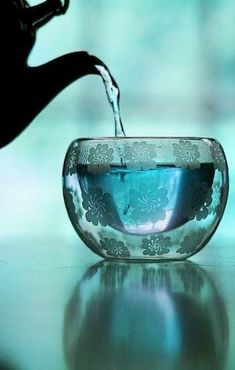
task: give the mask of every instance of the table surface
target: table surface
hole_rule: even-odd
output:
[[[0,274],[0,370],[106,370],[152,370],[156,369],[219,370],[235,370],[235,255],[232,238],[221,241],[214,237],[207,247],[187,262],[141,263],[109,262],[102,260],[90,251],[76,239],[69,243],[62,240],[6,239],[1,241]]]

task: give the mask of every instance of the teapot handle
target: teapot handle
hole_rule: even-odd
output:
[[[64,3],[60,0],[48,0],[44,2],[34,6],[28,7],[24,7],[22,10],[22,17],[23,21],[27,24],[31,24],[34,28],[34,29],[38,29],[39,28],[48,22],[54,16],[65,14],[68,8],[69,4],[69,0],[64,0]]]
[[[55,14],[58,15],[65,14],[69,6],[69,1],[71,0],[64,0],[64,4],[62,5],[60,1],[60,6],[56,9]],[[51,0],[49,1],[55,2],[55,0]]]

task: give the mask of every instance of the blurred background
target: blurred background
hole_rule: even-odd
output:
[[[228,370],[234,369],[235,328],[234,291],[233,287],[235,258],[232,252],[235,239],[235,140],[235,2],[227,0],[70,0],[70,6],[66,15],[54,19],[38,32],[37,42],[30,57],[29,65],[39,65],[63,54],[77,50],[86,50],[102,59],[109,67],[121,90],[121,110],[127,136],[155,135],[197,136],[214,137],[220,141],[226,153],[230,172],[230,193],[227,207],[221,224],[207,247],[191,259],[205,268],[217,282],[221,297],[225,299],[227,313],[220,309],[217,298],[207,305],[208,292],[201,298],[195,289],[199,305],[195,304],[193,313],[189,312],[191,323],[199,322],[204,327],[205,310],[200,311],[202,316],[193,316],[198,307],[208,306],[210,320],[215,318],[224,321],[224,337],[220,326],[213,324],[211,335],[228,347]],[[0,166],[1,170],[0,195],[0,369],[7,370],[11,368],[27,370],[67,370],[64,357],[64,312],[74,288],[86,269],[98,259],[78,238],[67,216],[62,195],[61,178],[63,162],[68,146],[75,138],[87,136],[114,136],[113,119],[101,79],[97,76],[89,76],[75,82],[54,99],[48,106],[16,140],[0,151]],[[82,291],[86,302],[93,290],[93,284],[88,277]],[[214,291],[209,278],[199,271],[205,286]],[[229,322],[229,345],[227,345],[226,322],[227,315]],[[174,336],[169,337],[175,344],[180,327]],[[190,334],[190,344],[197,337]],[[140,294],[142,305],[147,301]],[[121,307],[117,298],[117,313]],[[2,365],[1,358],[10,365]],[[31,5],[41,2],[30,0]],[[164,307],[171,307],[167,300]],[[212,358],[218,359],[212,350]],[[230,271],[226,262],[230,260]],[[188,297],[188,290],[182,292]],[[77,328],[72,321],[71,328]],[[192,327],[186,322],[185,328]]]
[[[235,180],[234,145],[235,95],[235,3],[229,0],[177,0],[173,2],[168,0],[135,0],[121,0],[117,1],[101,0],[71,0],[70,8],[65,16],[56,18],[38,32],[37,41],[29,60],[30,65],[41,64],[62,54],[77,50],[86,50],[102,59],[109,67],[121,89],[121,111],[127,135],[157,135],[202,136],[215,137],[222,143],[229,163],[231,184],[229,201],[224,218],[214,239],[221,240],[226,236],[226,240],[235,237],[234,222]],[[75,82],[54,99],[48,106],[16,140],[0,151],[1,180],[0,185],[0,235],[2,241],[14,237],[18,239],[28,237],[38,240],[48,238],[70,241],[78,239],[66,215],[61,189],[61,174],[64,157],[70,142],[77,137],[90,136],[109,136],[114,134],[113,119],[101,79],[96,76],[89,76]],[[29,4],[33,5],[41,2],[31,0]]]

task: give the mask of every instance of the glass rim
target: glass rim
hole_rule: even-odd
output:
[[[110,140],[114,141],[125,140],[136,140],[134,139],[141,140],[166,140],[173,139],[182,140],[203,141],[207,140],[212,141],[219,141],[216,139],[211,137],[207,137],[179,136],[110,136],[104,137],[100,136],[102,137],[83,137],[73,140],[73,142],[80,141],[101,141]]]

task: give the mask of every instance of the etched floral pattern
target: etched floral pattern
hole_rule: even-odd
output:
[[[222,171],[225,170],[226,166],[226,162],[225,159],[224,154],[219,143],[215,141],[211,147],[210,148],[211,154],[214,164],[214,168],[220,170],[218,171]]]
[[[77,218],[75,210],[75,206],[73,201],[73,197],[70,191],[65,187],[63,187],[63,194],[66,207],[71,221],[74,226],[77,224]]]
[[[124,150],[124,157],[127,162],[127,166],[128,168],[137,169],[148,169],[155,168],[157,163],[153,160],[156,156],[156,148],[154,144],[149,144],[145,142],[135,142],[131,145],[125,145]]]
[[[153,256],[157,255],[161,255],[165,254],[169,252],[169,248],[171,244],[171,238],[169,237],[165,237],[162,235],[151,235],[150,238],[144,238],[142,241],[142,248],[144,249],[143,254],[146,255]]]
[[[190,254],[194,253],[198,249],[201,244],[202,241],[205,234],[205,230],[201,229],[200,230],[196,232],[194,231],[184,237],[183,241],[180,244],[180,248],[175,252],[182,254]]]
[[[196,182],[186,189],[185,194],[185,200],[184,207],[182,210],[183,215],[189,219],[189,220],[193,220],[195,217],[199,221],[206,218],[208,216],[209,210],[210,209],[208,209],[212,202],[212,190],[210,187],[207,182]]]
[[[149,184],[147,187],[146,184],[141,184],[139,190],[139,191],[132,189],[129,193],[129,203],[132,208],[133,206],[132,217],[136,222],[146,222],[150,221],[154,223],[165,218],[166,212],[164,208],[168,203],[169,200],[167,196],[168,192],[166,188],[159,188],[154,184]]]
[[[184,167],[192,169],[200,168],[200,163],[198,159],[200,158],[200,155],[198,147],[196,144],[192,144],[189,140],[181,140],[180,139],[179,144],[175,143],[173,145],[173,153],[176,158],[175,165],[178,167]]]
[[[111,195],[108,193],[103,193],[101,188],[90,187],[88,190],[88,193],[82,191],[82,198],[83,200],[82,205],[85,210],[87,210],[86,215],[85,213],[86,220],[96,226],[97,226],[99,222],[101,226],[106,226],[112,223],[112,209],[111,205],[112,201]]]
[[[219,183],[220,182],[216,182],[213,186],[212,191],[213,189],[212,198],[212,202],[210,207],[209,208],[209,213],[215,214],[216,213],[220,214],[221,210],[223,206],[223,202],[222,204],[221,199],[222,193],[221,195],[222,189]]]
[[[100,241],[100,243],[102,247],[106,252],[108,256],[117,258],[117,257],[121,258],[125,258],[130,257],[130,253],[128,249],[125,244],[121,241],[119,241],[114,238],[104,238],[104,239]]]
[[[109,171],[110,169],[110,163],[112,162],[113,158],[114,149],[108,146],[108,144],[97,144],[95,148],[91,148],[89,152],[88,159],[89,164],[88,165],[88,171],[92,173],[97,174]]]
[[[76,173],[77,169],[78,159],[80,152],[78,148],[78,144],[76,142],[69,150],[67,154],[66,159],[64,170],[64,175],[66,176],[71,175]]]

